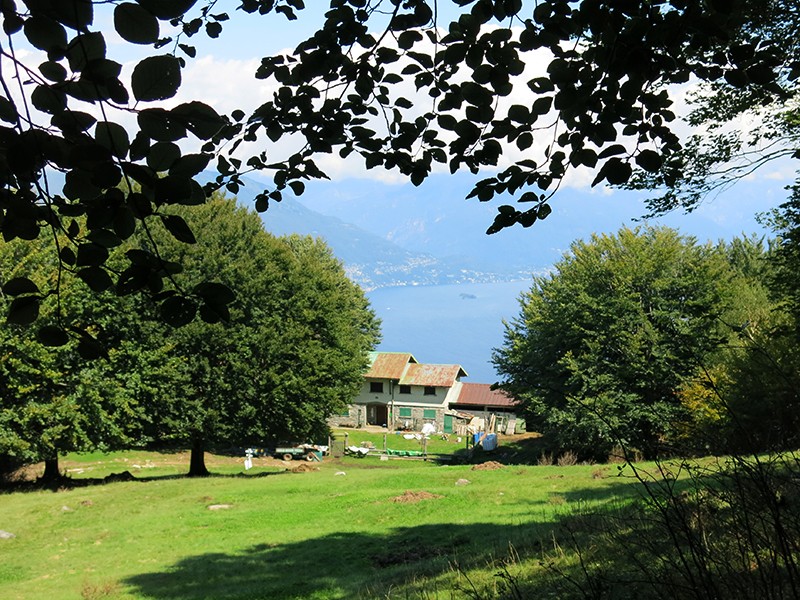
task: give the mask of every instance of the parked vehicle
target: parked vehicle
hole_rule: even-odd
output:
[[[300,444],[298,445],[289,445],[276,447],[273,452],[273,457],[288,461],[299,459],[303,459],[310,462],[321,462],[323,457],[328,451],[328,447],[319,445],[309,444]]]

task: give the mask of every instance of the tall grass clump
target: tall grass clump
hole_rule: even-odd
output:
[[[576,512],[561,522],[556,548],[545,553],[539,563],[546,575],[534,569],[513,580],[526,598],[546,590],[560,598],[618,598],[641,597],[673,600],[752,599],[780,600],[800,597],[800,454],[784,453],[766,456],[733,457],[708,463],[685,461],[673,464],[660,463],[650,472],[631,467],[639,483],[639,500],[610,510]]]

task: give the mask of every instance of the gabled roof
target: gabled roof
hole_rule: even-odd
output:
[[[461,376],[467,376],[467,374],[460,365],[409,364],[399,382],[402,385],[413,385],[430,386],[451,387],[457,380]]]
[[[407,365],[417,363],[416,359],[409,353],[383,352],[370,352],[369,357],[371,362],[370,367],[364,377],[374,378],[398,380],[402,377]]]
[[[486,406],[505,407],[512,407],[517,405],[517,401],[502,390],[492,390],[490,384],[472,383],[463,383],[457,401],[453,403],[462,406],[471,406],[482,407]]]

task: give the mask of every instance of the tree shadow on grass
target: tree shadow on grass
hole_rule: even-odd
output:
[[[209,599],[222,600],[276,598],[286,599],[325,598],[385,597],[389,590],[443,574],[485,566],[503,558],[511,543],[517,548],[536,548],[539,539],[546,535],[547,525],[537,524],[512,526],[487,523],[467,525],[444,523],[396,529],[386,534],[372,534],[364,532],[340,532],[294,543],[252,546],[239,553],[210,553],[189,557],[162,571],[132,576],[121,583],[134,587],[135,593],[158,600],[188,600]]]
[[[396,528],[385,532],[343,531],[295,542],[257,545],[228,553],[208,553],[187,557],[159,571],[135,575],[119,582],[132,588],[133,593],[157,600],[226,600],[272,598],[291,599],[322,598],[437,598],[431,587],[439,586],[445,597],[477,597],[463,574],[475,569],[487,570],[491,581],[493,574],[503,570],[508,561],[528,558],[539,561],[545,548],[553,548],[555,533],[562,523],[572,518],[568,511],[554,510],[540,499],[538,508],[523,500],[498,507],[506,519],[517,512],[517,524],[479,523],[475,524],[441,523]],[[602,510],[602,502],[614,507],[621,497],[632,497],[629,483],[620,481],[591,492],[598,501],[598,510]],[[424,503],[430,499],[417,504],[424,513]]]
[[[137,476],[126,470],[121,472],[112,473],[104,477],[87,477],[75,478],[67,476],[63,476],[51,481],[39,479],[4,482],[0,489],[0,493],[16,493],[48,491],[58,492],[81,488],[127,482],[134,482],[145,483],[155,481],[162,481],[186,479],[191,477],[185,473],[180,473],[167,475]],[[224,478],[228,479],[235,478],[260,478],[289,473],[289,469],[271,471],[261,471],[257,473],[211,473],[205,476],[206,479]]]

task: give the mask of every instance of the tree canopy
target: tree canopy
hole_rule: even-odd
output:
[[[712,246],[702,246],[668,228],[623,229],[616,235],[595,235],[588,242],[576,241],[551,276],[535,278],[532,290],[521,297],[521,315],[506,325],[505,344],[494,352],[494,363],[503,380],[502,387],[519,400],[534,429],[547,435],[554,447],[576,451],[585,458],[605,460],[614,446],[634,447],[652,457],[665,450],[687,415],[678,391],[703,366],[729,333],[721,318],[731,302],[724,283],[730,278],[722,254]]]
[[[175,238],[191,244],[195,235],[168,206],[201,203],[214,187],[238,191],[243,173],[255,170],[270,175],[272,183],[257,196],[256,209],[265,210],[287,190],[300,195],[307,180],[326,177],[314,160],[320,154],[358,155],[367,168],[395,169],[419,185],[435,167],[486,173],[469,195],[483,201],[509,196],[517,203],[500,205],[490,233],[517,223],[528,226],[550,214],[550,201],[569,171],[586,168],[594,172],[594,183],[656,188],[663,192],[651,207],[655,211],[694,205],[716,166],[724,176],[735,156],[796,156],[795,109],[800,63],[797,44],[798,10],[789,0],[603,0],[526,2],[519,0],[331,0],[321,27],[289,53],[263,57],[253,76],[274,83],[277,90],[249,114],[237,109],[224,116],[200,98],[166,105],[181,89],[183,68],[198,57],[196,35],[215,39],[234,18],[265,19],[264,27],[280,27],[282,19],[306,18],[303,0],[241,0],[229,14],[211,0],[114,1],[70,0],[4,0],[0,6],[6,39],[0,46],[1,229],[5,240],[61,235],[60,267],[76,271],[94,289],[152,293],[168,319],[180,320],[184,310],[212,319],[225,312],[224,295],[214,285],[177,288],[157,253],[132,256],[112,269],[107,262],[109,247],[160,221]],[[695,125],[726,124],[757,108],[772,127],[757,130],[752,139],[738,141],[723,127],[710,147],[682,138],[674,101],[676,87],[690,83],[706,91],[692,117]],[[46,291],[26,279],[6,283],[12,323],[31,323]],[[113,27],[126,44],[151,48],[127,75],[95,13],[113,7]],[[204,188],[195,177],[211,164],[219,176]],[[750,154],[748,141],[767,141],[766,153]],[[73,334],[68,323],[58,321],[58,340]],[[63,186],[48,174],[64,172]],[[744,172],[762,163],[757,157]]]
[[[138,233],[109,253],[109,266],[125,261],[128,255],[156,248],[165,264],[183,264],[182,272],[170,274],[179,287],[216,286],[215,294],[232,294],[223,305],[227,313],[194,320],[191,308],[177,292],[167,296],[167,301],[179,303],[180,310],[158,306],[137,295],[95,294],[83,279],[66,271],[59,284],[62,291],[42,299],[40,319],[44,324],[38,333],[24,325],[4,324],[0,329],[0,464],[48,461],[48,476],[56,477],[58,453],[147,445],[192,447],[191,475],[206,474],[203,451],[212,445],[231,447],[266,445],[282,440],[314,440],[327,434],[326,419],[358,392],[368,355],[379,338],[378,323],[361,289],[347,278],[341,265],[322,241],[296,236],[280,239],[265,232],[260,217],[231,200],[217,197],[198,207],[172,207],[171,215],[206,233],[194,244],[186,244],[172,237],[166,224]],[[57,276],[59,270],[43,267],[58,261],[54,248],[45,239],[0,243],[0,270],[17,278],[24,276],[44,288],[46,278]],[[75,323],[80,335],[53,349],[43,347],[59,330],[51,325],[61,314]],[[77,348],[89,334],[101,345],[104,360],[84,361]],[[218,284],[203,281],[212,272]]]
[[[172,209],[194,229],[207,232],[193,245],[172,238],[167,226],[153,228],[147,238],[138,238],[139,245],[157,247],[164,258],[184,267],[175,277],[179,286],[189,288],[202,284],[208,273],[234,294],[228,314],[212,323],[193,319],[191,312],[183,312],[183,326],[171,332],[158,329],[156,341],[171,345],[170,355],[177,360],[170,395],[152,403],[153,437],[193,446],[192,474],[204,474],[203,451],[209,444],[255,445],[294,440],[305,441],[327,437],[327,417],[340,409],[358,392],[367,363],[367,354],[379,340],[378,323],[361,289],[351,281],[324,242],[302,237],[277,238],[265,232],[260,217],[231,200],[215,199],[201,206]],[[152,343],[145,339],[141,343],[146,347]]]

